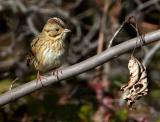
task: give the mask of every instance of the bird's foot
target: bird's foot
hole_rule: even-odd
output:
[[[53,76],[54,74],[57,78],[58,81],[59,79],[59,71],[62,75],[62,70],[56,69],[53,71]]]
[[[40,74],[38,70],[37,76],[37,80],[36,84],[38,85],[39,81],[43,87],[44,86],[42,82],[42,79],[46,79],[47,78],[41,75]]]

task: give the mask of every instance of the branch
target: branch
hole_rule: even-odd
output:
[[[44,86],[45,87],[50,85],[54,83],[68,78],[82,73],[92,69],[96,67],[121,55],[129,51],[134,49],[135,47],[139,47],[142,45],[144,45],[148,44],[152,42],[160,40],[160,30],[158,30],[151,33],[146,34],[145,37],[145,42],[142,44],[138,36],[138,38],[134,38],[128,41],[124,42],[120,44],[110,48],[106,50],[100,54],[92,57],[80,63],[73,65],[62,70],[62,75],[60,72],[59,75],[59,79],[58,81],[56,76],[51,76],[47,77],[47,81],[46,79],[41,80]],[[36,83],[38,81],[34,80],[27,83],[17,87],[1,95],[0,96],[0,104],[1,106],[6,104],[12,101],[22,97],[35,91],[39,89],[43,88],[41,85]]]

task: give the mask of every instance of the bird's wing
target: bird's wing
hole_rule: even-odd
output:
[[[38,36],[34,39],[33,40],[31,43],[31,49],[29,53],[26,58],[27,67],[28,66],[30,66],[32,64],[36,54],[35,55],[36,51],[36,47],[35,49],[38,39],[39,41],[39,36]]]
[[[38,36],[34,39],[33,40],[31,43],[31,52],[33,55],[34,56],[35,56],[36,50],[36,45],[39,39],[39,36]]]

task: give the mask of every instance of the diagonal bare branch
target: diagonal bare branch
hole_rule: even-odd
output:
[[[44,86],[45,87],[50,85],[54,83],[68,78],[82,73],[92,69],[96,67],[121,55],[128,52],[128,51],[132,50],[136,47],[141,47],[139,46],[144,45],[160,40],[160,30],[159,30],[152,32],[145,35],[145,42],[142,45],[139,38],[140,37],[134,38],[132,39],[115,46],[108,49],[103,52],[84,61],[66,68],[62,70],[62,75],[60,72],[59,75],[59,81],[55,76],[51,76],[47,77],[47,81],[46,79],[42,80],[42,82]],[[42,87],[41,84],[36,84],[36,80],[34,80],[27,83],[17,87],[1,95],[0,96],[0,104],[1,106],[9,103],[12,101],[22,97],[44,87]]]

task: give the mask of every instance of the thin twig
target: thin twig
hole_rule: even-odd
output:
[[[158,44],[154,44],[156,45],[148,52],[143,61],[143,63],[145,66],[148,65],[151,60],[151,59],[157,50],[160,49],[160,42],[156,43]]]
[[[126,22],[124,21],[121,25],[117,30],[111,39],[107,48],[107,49],[110,48],[113,42],[113,41],[117,35],[123,27]]]
[[[11,91],[15,82],[19,79],[17,78],[15,78],[12,82],[9,88],[9,91]]]
[[[150,6],[155,5],[160,1],[160,0],[149,0],[145,2],[146,3],[141,4],[136,8],[138,9],[136,9],[129,14],[129,16],[133,16],[134,15],[140,11]]]
[[[27,18],[27,22],[31,32],[35,35],[35,36],[39,34],[39,31],[38,31],[33,23],[32,18],[32,14],[31,16]]]

